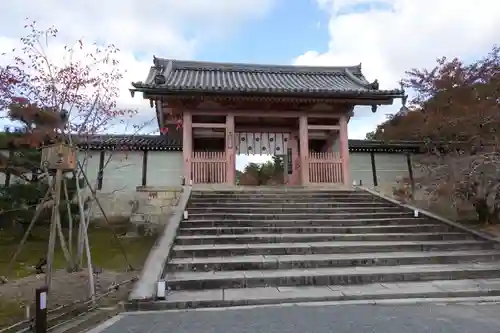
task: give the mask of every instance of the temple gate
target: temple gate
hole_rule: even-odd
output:
[[[379,90],[377,81],[370,83],[362,75],[361,66],[341,67],[318,67],[274,66],[181,61],[155,58],[146,82],[133,83],[132,93],[138,91],[156,107],[160,128],[167,128],[182,121],[182,137],[185,181],[195,184],[235,184],[235,162],[237,154],[270,154],[283,156],[286,165],[285,184],[305,186],[309,185],[342,184],[350,187],[348,137],[348,123],[355,105],[371,105],[374,113],[378,105],[391,104],[395,98],[404,98],[404,90]]]

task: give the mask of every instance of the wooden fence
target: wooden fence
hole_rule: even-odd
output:
[[[192,163],[192,178],[194,184],[202,184],[225,183],[226,181],[227,158],[225,152],[193,152],[191,163]]]
[[[340,153],[336,152],[310,152],[309,157],[309,179],[310,183],[343,183],[342,162],[340,157]]]

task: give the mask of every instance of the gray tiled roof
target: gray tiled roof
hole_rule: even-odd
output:
[[[366,80],[361,71],[361,65],[346,67],[323,67],[287,66],[219,63],[171,60],[171,59],[154,58],[154,66],[152,66],[145,82],[131,83],[138,91],[156,91],[160,90],[164,93],[219,93],[297,95],[313,95],[318,96],[341,95],[367,95],[393,97],[401,97],[403,93],[401,90],[379,90],[377,81],[371,83]]]
[[[122,149],[133,150],[171,150],[182,151],[182,139],[174,138],[179,133],[183,134],[181,130],[170,135],[134,135],[105,135],[93,136],[88,138],[87,144],[80,143],[81,148],[100,149],[114,149],[118,150]],[[413,151],[417,151],[423,144],[419,142],[405,141],[386,142],[373,140],[357,140],[349,139],[349,150],[352,152],[390,152]]]
[[[370,140],[348,139],[349,151],[354,152],[418,152],[426,145],[422,142],[414,141],[404,141],[400,140],[396,141],[388,141],[388,142],[377,140]]]
[[[79,136],[74,136],[73,139],[81,149],[102,150],[145,150],[182,151],[182,130],[175,130],[175,126],[171,126],[167,135],[114,135],[110,134],[100,135],[92,135],[87,137]],[[387,142],[375,140],[362,140],[350,139],[348,142],[350,152],[387,152],[418,151],[426,145],[422,142],[414,141],[397,141]],[[10,149],[6,146],[0,146],[0,149]]]
[[[182,144],[177,133],[174,133],[170,135],[92,135],[94,136],[76,138],[79,147],[85,149],[102,150],[100,149],[109,150],[175,150],[179,151],[182,150]]]

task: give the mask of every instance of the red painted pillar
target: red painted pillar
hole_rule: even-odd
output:
[[[308,131],[308,119],[307,115],[302,115],[299,119],[299,130],[300,152],[300,162],[301,178],[301,182],[303,186],[307,186],[309,183],[309,154]]]
[[[184,175],[186,184],[192,184],[192,171],[191,173],[192,165],[191,161],[192,157],[193,151],[192,141],[193,143],[192,122],[192,116],[190,111],[184,111],[183,116],[183,149],[184,171]]]
[[[342,170],[344,182],[344,186],[350,186],[352,185],[351,181],[349,161],[348,133],[348,120],[347,116],[342,116],[339,121],[340,129],[339,137],[340,141],[340,150],[342,162]]]
[[[226,170],[226,183],[229,185],[235,185],[236,181],[235,176],[235,141],[234,143],[235,135],[235,122],[233,113],[226,116],[226,130],[225,134],[226,140],[226,157],[227,161]]]
[[[291,185],[298,185],[300,176],[299,174],[300,170],[300,165],[298,165],[299,158],[298,147],[298,139],[297,141],[298,132],[293,130],[290,134],[288,142],[288,146],[291,150],[292,169],[292,173],[290,174],[288,180],[289,178],[288,184]]]

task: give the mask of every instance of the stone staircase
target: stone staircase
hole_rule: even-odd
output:
[[[188,219],[181,222],[171,256],[165,267],[165,277],[168,288],[166,300],[155,302],[154,309],[167,308],[206,307],[325,301],[370,300],[420,298],[476,297],[500,297],[500,250],[496,250],[496,243],[441,222],[424,216],[414,217],[414,212],[361,190],[274,190],[266,191],[193,191],[188,206]]]

